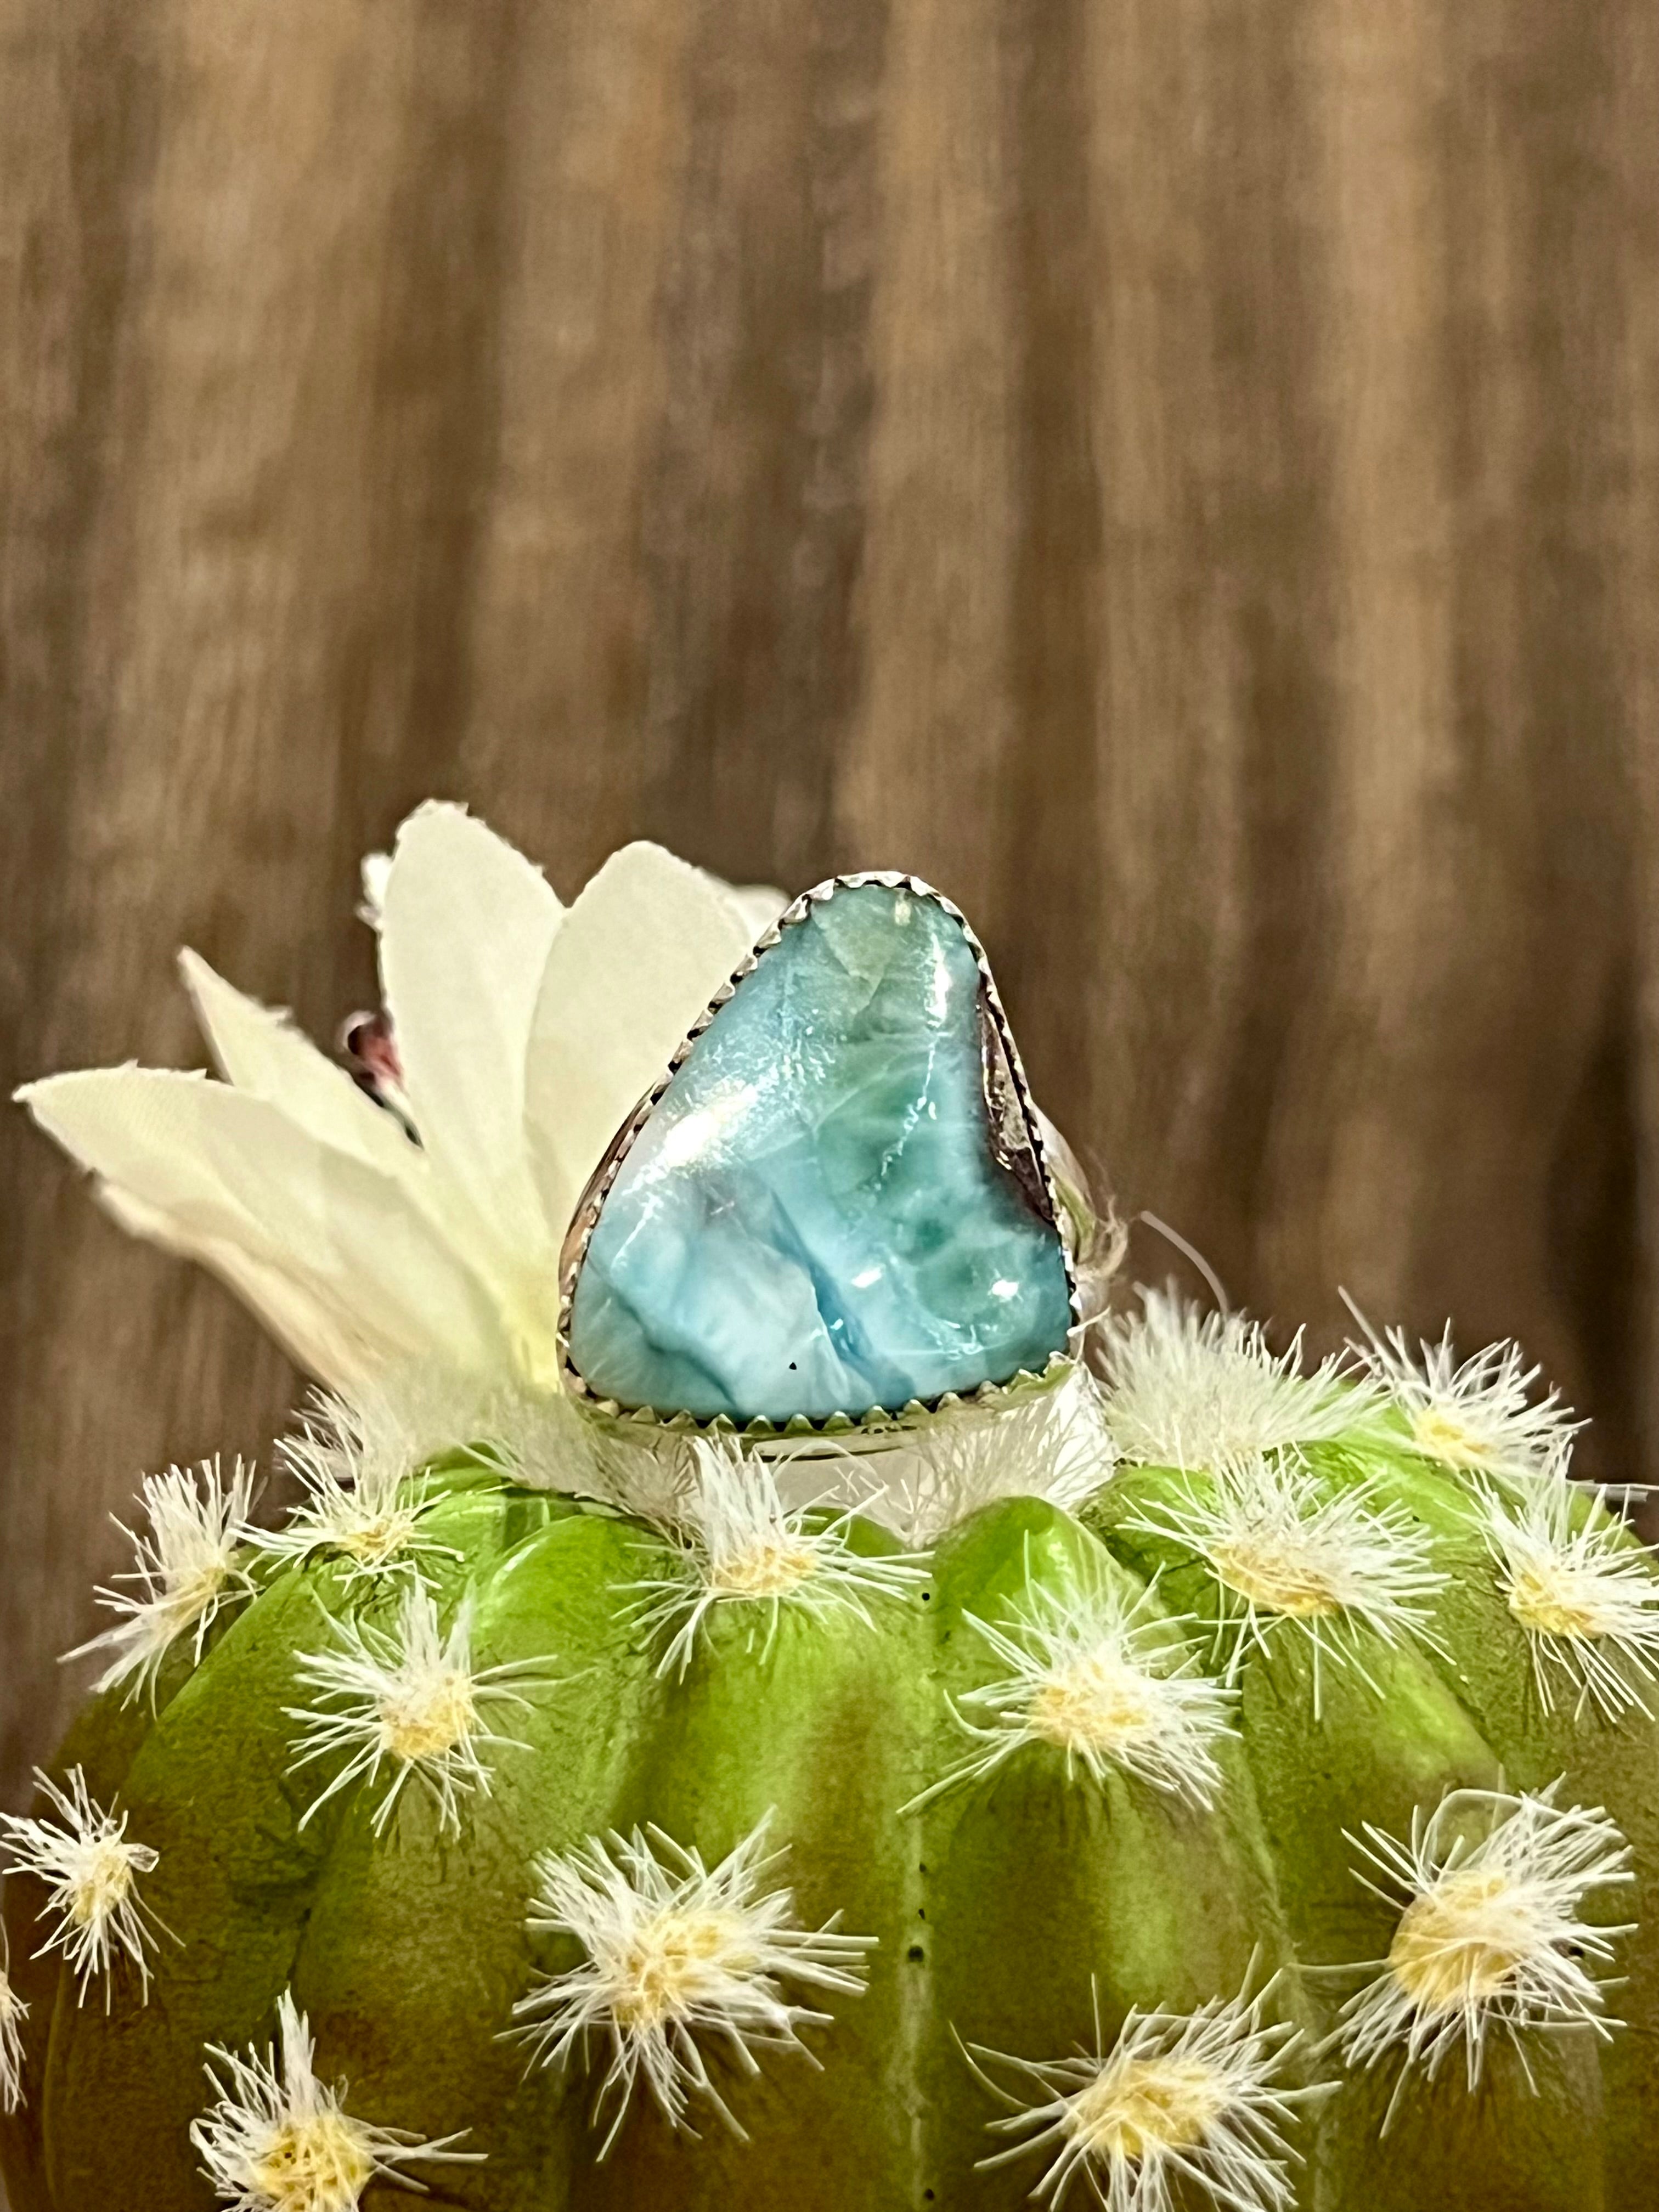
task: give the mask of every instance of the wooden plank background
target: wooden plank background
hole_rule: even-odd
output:
[[[616,842],[647,833],[725,872],[800,887],[839,866],[906,865],[955,893],[987,936],[1042,1097],[1118,1187],[1200,1243],[1237,1297],[1338,1337],[1341,1282],[1383,1317],[1522,1337],[1596,1423],[1598,1471],[1659,1475],[1654,1387],[1659,1052],[1659,13],[1650,0],[0,0],[0,655],[4,656],[0,1015],[7,1081],[70,1065],[197,1056],[171,957],[183,941],[322,1035],[370,996],[370,944],[351,917],[356,857],[428,792],[466,799],[572,890]],[[90,1583],[119,1561],[106,1513],[167,1456],[263,1448],[296,1381],[214,1285],[121,1238],[16,1115],[0,1131],[5,1293],[0,1494],[3,1802],[52,1741],[72,1687],[52,1656],[93,1626]]]

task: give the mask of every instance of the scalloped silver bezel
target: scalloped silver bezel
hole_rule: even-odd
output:
[[[1069,1352],[1057,1350],[1041,1375],[1024,1369],[1010,1377],[988,1381],[969,1393],[947,1392],[931,1401],[911,1400],[904,1407],[841,1411],[818,1419],[798,1414],[783,1425],[760,1418],[738,1428],[729,1416],[700,1417],[681,1409],[631,1408],[592,1390],[570,1357],[569,1333],[576,1284],[605,1202],[634,1144],[692,1048],[742,982],[790,929],[841,890],[873,884],[907,891],[940,908],[961,928],[978,969],[981,1008],[996,1036],[1041,1178],[1048,1219],[1059,1237],[1075,1335],[1084,1324],[1078,1281],[1037,1112],[984,948],[957,903],[917,877],[896,871],[867,871],[829,878],[798,896],[765,932],[708,1004],[673,1054],[665,1072],[617,1132],[583,1193],[561,1246],[559,1344],[562,1382],[572,1397],[595,1414],[623,1425],[690,1434],[735,1434],[759,1440],[819,1435],[831,1437],[897,1429],[956,1407],[993,1407],[1052,1387],[1072,1371],[1077,1362]]]

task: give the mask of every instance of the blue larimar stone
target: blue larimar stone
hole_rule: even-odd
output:
[[[870,884],[841,887],[783,932],[695,1042],[627,1154],[604,1202],[577,1279],[568,1329],[572,1362],[593,1394],[629,1407],[775,1423],[890,1408],[1041,1370],[1065,1345],[1073,1315],[1059,1233],[1036,1200],[1036,1152],[1022,1116],[997,1114],[1000,1158],[985,1090],[979,969],[963,928],[937,902],[904,889]],[[1025,1178],[1006,1163],[1024,1148]]]

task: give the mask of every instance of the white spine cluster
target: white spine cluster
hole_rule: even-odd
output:
[[[1369,1483],[1328,1492],[1306,1466],[1287,1454],[1218,1464],[1203,1489],[1189,1485],[1182,1495],[1126,1519],[1125,1528],[1180,1545],[1204,1559],[1215,1580],[1222,1607],[1216,1634],[1231,1682],[1251,1648],[1267,1651],[1270,1634],[1283,1630],[1304,1635],[1312,1646],[1315,1717],[1320,1712],[1322,1665],[1327,1659],[1347,1665],[1369,1681],[1356,1632],[1367,1629],[1389,1645],[1429,1633],[1431,1601],[1448,1579],[1431,1565],[1431,1539],[1401,1504],[1382,1502]]]
[[[239,1458],[227,1485],[216,1458],[203,1462],[198,1471],[173,1467],[142,1482],[142,1497],[149,1525],[142,1535],[117,1522],[134,1548],[135,1566],[113,1579],[133,1589],[99,1588],[98,1601],[119,1616],[117,1625],[64,1656],[67,1661],[101,1651],[113,1655],[94,1686],[100,1692],[126,1681],[129,1702],[145,1690],[153,1694],[161,1666],[178,1638],[192,1633],[193,1658],[198,1662],[210,1627],[224,1607],[250,1595],[254,1585],[239,1558],[240,1547],[257,1540],[247,1525],[252,1508],[253,1471]]]
[[[866,1462],[884,1479],[874,1497],[861,1502],[862,1509],[887,1522],[911,1545],[928,1547],[958,1521],[1006,1497],[1042,1498],[1064,1510],[1074,1510],[1109,1481],[1117,1455],[1107,1426],[1101,1389],[1087,1370],[1079,1369],[1067,1381],[1030,1401],[977,1414],[967,1412],[920,1430],[890,1451]]]
[[[351,1400],[319,1393],[300,1431],[279,1443],[278,1455],[301,1486],[303,1497],[283,1529],[261,1535],[261,1547],[272,1556],[298,1561],[328,1553],[349,1563],[349,1580],[410,1567],[417,1571],[422,1558],[453,1552],[430,1541],[419,1525],[431,1504],[404,1487],[422,1462],[413,1435],[395,1401],[381,1392],[363,1394]]]
[[[1318,2092],[1285,2086],[1285,2064],[1302,2039],[1296,2028],[1264,2019],[1272,1983],[1254,1999],[1213,2000],[1189,2014],[1131,2009],[1109,2051],[1105,2048],[1097,2002],[1095,2048],[1058,2061],[1030,2061],[973,2046],[969,2054],[981,2083],[1009,2109],[1008,2117],[989,2123],[993,2131],[1024,2139],[981,2163],[993,2168],[1037,2152],[1049,2160],[1030,2195],[1047,2207],[1059,2208],[1080,2177],[1106,2212],[1174,2212],[1176,2205],[1209,2204],[1220,2212],[1286,2212],[1293,2201],[1290,2136],[1300,2102]],[[1003,2069],[1029,2093],[1018,2096],[993,2080],[988,2068]]]
[[[472,1456],[525,1486],[561,1492],[597,1493],[592,1442],[596,1432],[562,1390],[538,1388],[509,1375],[478,1376],[459,1372],[440,1363],[395,1364],[370,1382],[319,1402],[319,1410],[332,1423],[344,1407],[363,1452],[410,1471],[450,1453]]]
[[[63,1823],[2,1814],[0,1845],[15,1869],[34,1875],[46,1886],[50,1897],[41,1917],[57,1916],[40,1952],[61,1949],[77,1978],[82,2002],[92,1979],[101,1978],[109,2001],[112,1970],[123,1953],[138,1970],[144,2001],[148,2000],[150,1954],[161,1923],[138,1898],[137,1878],[154,1870],[160,1859],[155,1850],[126,1838],[127,1814],[106,1812],[92,1800],[81,1767],[70,1768],[62,1789],[38,1769],[35,1779]]]
[[[610,2052],[595,2105],[595,2123],[615,2105],[600,2155],[611,2148],[641,2080],[672,2126],[682,2126],[692,2096],[704,2097],[739,2137],[744,2134],[709,2072],[705,2044],[721,2045],[743,2074],[758,2073],[757,2051],[801,2048],[800,2028],[829,2025],[830,2014],[790,2000],[784,1986],[851,1996],[862,1991],[873,1938],[838,1933],[835,1918],[817,1930],[799,1926],[789,1888],[765,1889],[784,1853],[768,1850],[766,1819],[711,1869],[697,1850],[682,1846],[654,1826],[537,1860],[537,1892],[527,1923],[532,1933],[575,1937],[583,1953],[580,1964],[542,1979],[514,2008],[523,2037],[542,2064],[565,2066],[598,2035]]]
[[[302,1729],[295,1744],[296,1769],[335,1754],[346,1753],[345,1763],[304,1814],[302,1826],[331,1798],[360,1779],[378,1786],[383,1767],[392,1772],[374,1817],[374,1832],[385,1832],[407,1783],[415,1778],[437,1806],[441,1827],[459,1832],[461,1796],[490,1791],[490,1771],[481,1754],[485,1747],[522,1747],[518,1739],[498,1733],[487,1724],[493,1707],[530,1707],[526,1692],[550,1681],[547,1662],[526,1659],[475,1671],[471,1661],[470,1614],[465,1603],[458,1610],[447,1637],[441,1633],[436,1602],[424,1585],[416,1582],[404,1589],[395,1629],[383,1630],[361,1620],[335,1621],[336,1649],[301,1656],[296,1669],[301,1682],[318,1693],[315,1704],[283,1709]]]
[[[608,1431],[595,1425],[589,1446],[594,1494],[624,1514],[676,1531],[693,1518],[698,1481],[698,1455],[696,1443],[678,1434],[643,1426],[629,1431]]]
[[[1231,1312],[1206,1311],[1174,1293],[1142,1288],[1140,1312],[1114,1317],[1101,1333],[1108,1385],[1104,1419],[1117,1452],[1129,1462],[1197,1469],[1350,1435],[1364,1428],[1376,1414],[1376,1393],[1349,1374],[1345,1358],[1333,1356],[1304,1372],[1300,1331],[1282,1354],[1269,1350],[1263,1324]]]
[[[418,2191],[422,2185],[402,2170],[413,2162],[478,2162],[483,2154],[454,2150],[459,2135],[428,2141],[404,2130],[377,2126],[345,2112],[343,2087],[323,2084],[313,2072],[314,2045],[307,2021],[286,1991],[278,2004],[278,2045],[239,2052],[210,2045],[207,2073],[216,2100],[206,2114],[191,2124],[191,2137],[217,2198],[240,2212],[354,2212],[370,2183],[379,2179]]]
[[[904,1810],[910,1811],[960,1784],[981,1780],[1025,1744],[1044,1744],[1063,1754],[1068,1776],[1079,1764],[1097,1784],[1115,1769],[1203,1809],[1211,1807],[1222,1781],[1215,1746],[1231,1729],[1237,1693],[1200,1673],[1190,1618],[1164,1613],[1153,1591],[1133,1592],[1115,1583],[1096,1589],[1036,1588],[1001,1626],[967,1617],[1006,1672],[951,1705],[957,1722],[985,1747],[961,1763]],[[988,1716],[982,1723],[969,1718],[963,1706]]]
[[[0,1936],[0,2112],[15,2113],[24,2103],[22,2024],[29,2008],[17,1994],[9,1978],[9,1954]]]
[[[1437,1342],[1421,1340],[1414,1352],[1399,1327],[1378,1333],[1349,1302],[1364,1338],[1349,1347],[1360,1366],[1397,1411],[1417,1450],[1443,1465],[1465,1472],[1524,1480],[1565,1462],[1562,1448],[1580,1426],[1553,1389],[1540,1399],[1532,1395],[1541,1371],[1512,1340],[1492,1345],[1459,1363],[1453,1347],[1449,1322]]]
[[[1616,1941],[1632,1929],[1599,1924],[1583,1917],[1588,1899],[1633,1881],[1629,1847],[1603,1810],[1558,1807],[1559,1784],[1537,1795],[1455,1790],[1431,1815],[1414,1814],[1409,1841],[1369,1826],[1353,1842],[1364,1856],[1358,1880],[1401,1914],[1387,1958],[1370,1964],[1373,1977],[1346,2002],[1337,2039],[1351,2067],[1368,2068],[1389,2057],[1403,2062],[1389,2116],[1413,2068],[1432,2078],[1452,2053],[1462,2051],[1468,2087],[1479,2084],[1489,2039],[1498,2033],[1511,2039],[1526,2069],[1525,2032],[1587,2025],[1607,2038],[1603,1987],[1590,1969],[1613,1960]]]
[[[685,1495],[675,1534],[680,1549],[669,1571],[639,1581],[636,1617],[646,1632],[666,1637],[658,1672],[684,1674],[711,1615],[738,1607],[769,1649],[785,1607],[819,1618],[840,1611],[871,1624],[871,1601],[904,1597],[925,1579],[925,1570],[910,1557],[862,1554],[850,1542],[851,1510],[825,1520],[811,1507],[785,1510],[774,1467],[721,1442],[701,1441],[695,1446],[696,1477]]]
[[[1604,1510],[1602,1496],[1566,1480],[1563,1467],[1521,1485],[1484,1484],[1479,1491],[1486,1540],[1498,1567],[1499,1585],[1513,1617],[1528,1632],[1538,1695],[1544,1711],[1553,1711],[1557,1689],[1564,1684],[1575,1702],[1576,1719],[1592,1704],[1610,1721],[1630,1711],[1650,1713],[1647,1691],[1659,1676],[1659,1582],[1653,1548],[1637,1544],[1621,1517]]]

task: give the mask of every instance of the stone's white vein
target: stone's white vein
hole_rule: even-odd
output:
[[[962,927],[935,902],[874,884],[841,889],[787,929],[698,1038],[623,1161],[595,1225],[573,1297],[571,1356],[590,1389],[627,1406],[745,1421],[892,1409],[1043,1369],[1066,1345],[1072,1316],[1060,1236],[1030,1205],[993,1150],[981,1061],[980,971]]]
[[[579,1965],[543,1978],[514,2007],[518,2034],[543,2065],[563,2067],[586,2057],[591,2036],[611,2053],[595,2100],[595,2124],[613,2106],[600,2156],[611,2147],[641,2081],[672,2126],[684,2127],[691,2099],[704,2098],[738,2136],[745,2135],[709,2072],[706,2045],[720,2044],[743,2074],[758,2074],[757,2051],[802,2048],[800,2029],[830,2025],[830,2016],[786,1995],[786,1985],[827,1994],[860,1995],[876,1937],[839,1933],[835,1918],[817,1930],[799,1925],[788,1887],[767,1888],[785,1854],[768,1846],[770,1814],[714,1866],[656,1827],[594,1838],[569,1853],[544,1855],[536,1862],[537,1890],[526,1924],[533,1934],[575,1936],[584,1954]]]

